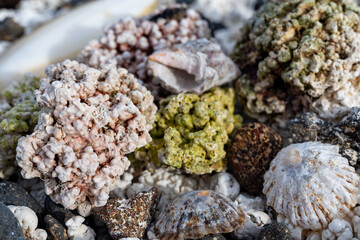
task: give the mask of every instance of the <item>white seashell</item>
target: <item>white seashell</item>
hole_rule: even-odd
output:
[[[122,17],[130,15],[145,15],[154,9],[157,4],[157,0],[141,0],[141,2],[132,0],[103,0],[89,3],[79,7],[70,12],[39,28],[31,34],[16,42],[0,59],[0,90],[14,81],[18,81],[22,79],[26,73],[30,72],[41,75],[45,67],[68,58],[72,58],[76,57],[86,44],[91,40],[98,37],[102,32],[104,26]]]
[[[239,70],[232,60],[223,53],[220,46],[216,43],[203,38],[176,45],[170,48],[160,50],[152,54],[148,59],[148,67],[153,73],[155,82],[159,81],[162,86],[168,90],[174,93],[192,92],[200,94],[212,88],[229,82],[235,79],[240,74]]]
[[[359,183],[360,177],[355,171],[353,167],[349,166],[348,160],[340,155],[338,146],[316,142],[307,142],[299,144],[293,144],[281,150],[273,160],[268,171],[264,177],[265,180],[263,192],[267,197],[267,204],[275,209],[276,213],[283,214],[293,225],[308,229],[323,229],[334,219],[344,219],[348,218],[352,208],[357,204],[359,196]]]

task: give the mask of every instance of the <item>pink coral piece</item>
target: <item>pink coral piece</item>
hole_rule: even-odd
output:
[[[153,98],[147,89],[140,85],[135,78],[124,69],[118,69],[110,65],[98,70],[86,66],[75,61],[67,60],[61,63],[50,66],[46,70],[47,77],[41,80],[41,87],[35,94],[38,102],[42,109],[39,117],[39,121],[32,135],[20,139],[17,150],[17,161],[22,170],[23,178],[41,177],[45,182],[45,191],[55,202],[63,204],[65,208],[74,209],[88,199],[93,206],[102,206],[106,204],[110,190],[118,184],[120,175],[131,165],[125,155],[150,142],[151,138],[148,132],[151,128],[155,117],[156,107],[153,103]]]

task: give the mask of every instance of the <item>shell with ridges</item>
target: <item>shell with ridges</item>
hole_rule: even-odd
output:
[[[158,239],[175,239],[200,238],[209,234],[232,232],[242,226],[245,220],[245,216],[238,206],[228,198],[220,194],[210,190],[204,190],[202,191],[193,191],[180,196],[169,203],[161,213],[155,225],[155,233]]]
[[[316,142],[307,142],[299,144],[293,144],[281,150],[271,163],[270,168],[264,176],[265,180],[263,192],[267,197],[267,204],[275,209],[277,213],[285,215],[293,225],[308,229],[322,229],[328,225],[335,218],[346,219],[352,208],[358,203],[359,191],[359,183],[360,177],[355,171],[353,167],[349,166],[347,159],[340,155],[338,146]]]

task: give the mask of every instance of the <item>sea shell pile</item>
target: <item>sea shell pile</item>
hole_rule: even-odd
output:
[[[114,239],[171,239],[360,240],[360,7],[355,0],[158,0],[96,0],[78,5],[78,0],[4,0],[0,7],[0,38],[13,41],[12,45],[0,58],[0,216],[0,238],[101,240]],[[37,16],[24,15],[36,11]]]

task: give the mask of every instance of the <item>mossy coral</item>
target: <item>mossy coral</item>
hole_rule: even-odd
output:
[[[38,120],[38,113],[39,109],[33,91],[39,88],[40,84],[40,80],[38,77],[28,76],[21,82],[8,88],[1,94],[0,115],[0,178],[7,178],[12,174],[15,168],[15,160],[17,141],[23,136],[32,132]]]
[[[263,5],[254,17],[250,19],[243,33],[242,39],[238,42],[232,54],[232,58],[240,67],[244,74],[238,82],[238,92],[244,103],[249,114],[255,117],[281,115],[285,118],[310,109],[329,119],[338,118],[349,109],[360,104],[358,96],[360,92],[359,72],[360,52],[359,42],[360,30],[360,8],[351,0],[294,0],[288,1],[270,0],[267,4]]]
[[[189,173],[200,174],[223,171],[226,166],[225,156],[226,154],[224,147],[228,140],[228,136],[236,126],[241,124],[242,118],[238,115],[234,115],[235,95],[234,90],[230,88],[215,88],[199,96],[194,94],[181,94],[169,97],[163,100],[160,104],[160,109],[157,114],[153,129],[149,132],[154,140],[146,146],[136,151],[135,155],[137,159],[151,161],[164,164],[170,167],[184,170]]]

